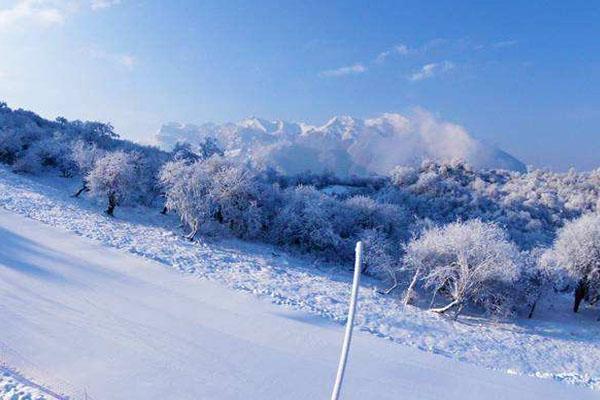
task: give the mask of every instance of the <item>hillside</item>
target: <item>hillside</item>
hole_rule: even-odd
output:
[[[284,336],[296,332],[303,337],[293,345],[310,338],[322,344],[321,332],[308,334],[302,327],[316,325],[336,332],[326,346],[302,359],[302,363],[322,352],[332,365],[339,346],[341,327],[334,323],[344,321],[349,290],[349,274],[336,265],[318,264],[283,254],[268,246],[232,241],[190,243],[171,233],[178,223],[174,218],[156,219],[156,212],[142,207],[124,210],[118,219],[106,218],[96,204],[68,197],[71,181],[61,178],[31,180],[0,169],[0,206],[12,213],[2,212],[3,230],[14,245],[2,249],[7,285],[0,291],[4,297],[3,320],[22,321],[32,318],[31,332],[49,332],[34,329],[41,316],[36,304],[45,312],[55,310],[58,319],[45,322],[58,331],[56,341],[64,336],[64,326],[80,329],[75,320],[64,322],[61,318],[81,318],[81,307],[93,307],[92,320],[78,321],[87,329],[100,331],[106,340],[127,340],[140,335],[119,331],[126,328],[151,336],[153,321],[162,324],[154,334],[168,334],[170,325],[192,348],[203,342],[196,329],[187,332],[187,324],[193,324],[186,310],[203,309],[193,298],[221,303],[221,296],[249,305],[233,311],[237,316],[229,325],[231,335],[240,327],[242,333],[274,330]],[[600,352],[596,338],[598,328],[593,308],[575,316],[568,312],[570,299],[541,308],[536,319],[500,323],[468,315],[455,322],[412,306],[402,309],[393,296],[383,296],[374,291],[380,283],[367,277],[363,282],[357,325],[369,344],[364,350],[375,364],[356,354],[357,364],[369,366],[356,373],[364,379],[374,376],[388,377],[383,396],[414,386],[403,380],[429,379],[437,374],[428,370],[419,378],[412,372],[414,361],[403,367],[403,360],[426,357],[431,368],[444,365],[454,372],[461,370],[460,381],[482,381],[456,388],[450,383],[429,390],[457,390],[463,398],[478,398],[483,393],[497,393],[498,398],[505,398],[504,382],[516,389],[511,398],[565,398],[593,393],[551,382],[526,379],[521,387],[515,374],[551,378],[597,389],[600,375],[597,362]],[[48,342],[42,333],[31,333],[30,345],[35,350],[23,356],[30,362],[21,363],[21,356],[7,361],[25,372],[32,370],[41,382],[53,381],[46,375],[59,370],[54,365],[65,353],[55,354],[42,365],[34,357],[48,352],[36,353],[34,344],[50,349],[64,344]],[[53,379],[90,387],[91,383],[70,371],[75,370],[87,376],[86,368],[81,368],[78,355],[67,357],[72,366]],[[250,309],[263,314],[292,315],[296,323],[282,332],[283,322],[278,319],[262,322]],[[126,310],[130,301],[136,304],[135,311],[145,318],[141,327],[111,310]],[[166,280],[177,286],[179,278],[186,289],[183,299],[179,294],[164,300],[161,293],[172,289],[160,285]],[[299,376],[328,387],[329,367],[314,367],[321,377]],[[19,350],[24,330],[4,335],[13,350]],[[126,262],[121,262],[124,253],[104,250],[101,244],[150,259],[160,264],[127,256]],[[67,335],[71,342],[89,346],[88,333]],[[58,228],[95,240],[83,242],[71,234],[61,233]],[[144,305],[141,294],[162,299]],[[54,226],[50,228],[32,220],[19,218],[16,213]],[[260,329],[241,329],[245,324],[260,323]],[[172,324],[164,322],[177,315],[185,320]],[[166,341],[153,345],[144,351],[166,347]],[[170,351],[161,351],[160,356],[171,360]],[[244,378],[247,385],[259,378],[252,376]],[[165,265],[185,273],[168,272]],[[285,307],[272,308],[265,300]],[[249,293],[264,298],[259,303]],[[178,364],[174,361],[170,368],[179,371]],[[104,352],[95,352],[89,356],[99,357]],[[28,325],[10,324],[13,329]],[[498,370],[495,374],[481,367]],[[231,289],[248,294],[235,294]],[[75,293],[88,293],[83,298]]]
[[[99,244],[5,211],[0,211],[0,227],[4,241],[0,253],[0,319],[11,322],[3,327],[1,344],[6,363],[53,389],[80,398],[105,399],[189,399],[208,398],[231,399],[290,399],[327,398],[333,379],[343,326],[306,312],[270,304],[249,294],[239,293],[191,275],[165,269],[163,265],[107,248]],[[594,398],[596,394],[585,389],[490,371],[396,344],[360,331],[354,339],[344,394],[346,399],[375,398],[435,399],[442,397],[450,399],[543,399]]]

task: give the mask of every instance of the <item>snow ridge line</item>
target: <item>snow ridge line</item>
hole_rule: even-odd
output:
[[[145,209],[120,209],[116,220],[105,217],[98,206],[83,199],[71,199],[69,194],[75,182],[59,178],[29,178],[13,174],[5,168],[0,168],[0,207],[100,242],[106,245],[215,281],[232,288],[268,298],[274,303],[310,312],[344,324],[351,277],[333,269],[329,273],[307,265],[306,261],[282,255],[275,257],[270,246],[234,241],[223,241],[212,244],[206,242],[188,243],[172,232],[177,229],[177,219],[160,217]],[[524,330],[519,326],[510,331],[489,321],[477,321],[473,324],[456,323],[412,307],[401,310],[394,298],[377,294],[374,281],[366,280],[360,295],[360,309],[356,327],[382,338],[454,359],[509,373],[559,380],[600,390],[600,367],[596,361],[600,356],[600,344],[591,338],[596,333],[580,328],[575,337],[555,337],[537,328],[523,334],[517,330]],[[515,348],[524,349],[516,353]]]

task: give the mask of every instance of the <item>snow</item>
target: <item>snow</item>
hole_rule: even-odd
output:
[[[52,388],[54,382],[71,382],[54,388],[71,387],[80,394],[85,388],[96,398],[326,398],[335,370],[342,332],[349,294],[350,274],[338,267],[322,264],[311,264],[305,259],[278,253],[273,247],[236,241],[188,243],[177,235],[177,220],[159,215],[157,210],[140,208],[118,210],[113,220],[100,214],[101,207],[82,199],[67,197],[76,182],[58,178],[31,179],[0,168],[0,207],[11,211],[0,213],[3,243],[0,258],[0,321],[11,321],[0,333],[6,363]],[[596,389],[600,388],[598,325],[590,309],[571,317],[567,303],[540,310],[540,320],[500,323],[468,316],[458,323],[411,306],[402,310],[396,297],[377,294],[376,282],[365,278],[359,298],[358,334],[350,355],[347,398],[441,398],[563,398],[591,398],[598,393],[555,381],[560,380]],[[543,381],[520,375],[554,379]]]
[[[236,399],[294,399],[327,398],[333,378],[343,327],[305,312],[279,307],[188,274],[177,273],[158,264],[112,249],[1,210],[0,222],[4,244],[1,251],[0,274],[1,319],[12,322],[2,332],[4,347],[18,350],[39,371],[51,371],[51,376],[34,376],[52,388],[52,376],[64,378],[75,388],[84,388],[91,398],[129,399],[196,399],[203,398]],[[477,399],[483,397],[521,399],[544,398],[592,398],[593,392],[570,386],[484,370],[396,344],[365,333],[358,333],[353,343],[343,398],[434,398]]]
[[[55,395],[44,388],[14,373],[7,369],[5,369],[0,366],[0,400],[61,400],[60,397]]]
[[[156,143],[168,149],[180,141],[196,145],[206,136],[215,136],[225,148],[228,156],[246,161],[250,161],[260,166],[268,165],[285,174],[297,174],[310,170],[314,172],[333,171],[337,176],[380,174],[388,174],[391,169],[399,165],[417,165],[424,159],[443,161],[461,159],[478,168],[500,168],[525,172],[525,165],[507,153],[478,141],[461,126],[444,121],[424,110],[416,110],[408,114],[388,113],[364,120],[347,116],[335,116],[321,126],[279,121],[270,121],[255,117],[249,118],[236,123],[194,125],[190,124],[167,123],[162,126],[155,136]]]

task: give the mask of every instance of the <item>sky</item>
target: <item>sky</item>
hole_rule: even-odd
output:
[[[59,0],[0,0],[0,99],[12,107],[30,109],[44,116],[110,121],[122,136],[148,143],[162,123],[173,121],[191,123],[235,121],[250,116],[321,124],[336,114],[367,118],[386,112],[406,112],[421,107],[448,121],[464,126],[473,136],[512,154],[529,165],[557,170],[597,168],[600,161],[600,3],[591,1],[496,1],[474,2],[438,1],[229,1]]]

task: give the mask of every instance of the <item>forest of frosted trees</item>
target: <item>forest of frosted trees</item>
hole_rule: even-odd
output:
[[[17,173],[42,175],[53,174],[78,181],[79,188],[74,196],[98,199],[109,215],[118,217],[119,207],[137,205],[157,209],[156,218],[164,218],[160,212],[178,215],[188,240],[201,236],[233,236],[243,239],[268,243],[332,262],[351,262],[355,241],[362,240],[366,245],[364,273],[381,279],[381,291],[391,296],[401,296],[404,303],[412,303],[458,317],[465,308],[488,315],[532,317],[541,296],[570,292],[573,296],[573,311],[577,312],[582,303],[594,305],[600,298],[600,171],[559,173],[536,169],[525,173],[500,170],[476,170],[460,161],[443,162],[425,161],[419,167],[397,166],[387,176],[339,178],[327,173],[284,176],[274,170],[228,159],[216,140],[209,138],[193,145],[179,144],[170,152],[120,139],[111,126],[103,123],[44,119],[29,111],[13,110],[0,102],[0,161]]]

